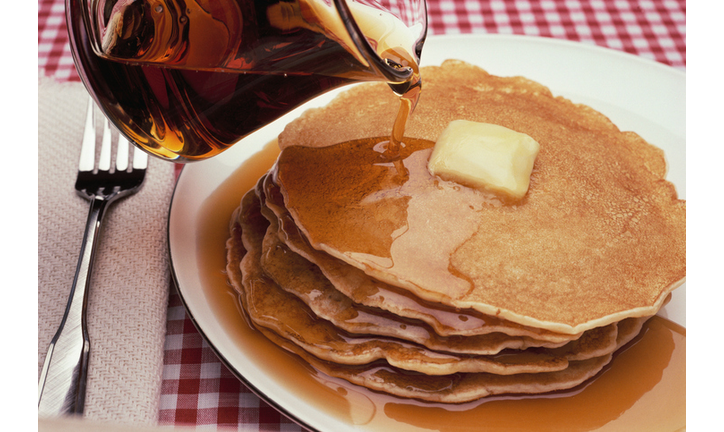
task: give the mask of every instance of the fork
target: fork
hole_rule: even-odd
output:
[[[86,323],[86,306],[96,245],[98,244],[101,227],[106,208],[117,199],[133,194],[142,186],[147,165],[147,154],[137,148],[133,148],[132,164],[129,170],[129,141],[119,134],[116,148],[116,160],[115,169],[111,169],[112,138],[108,120],[103,115],[100,155],[96,169],[96,117],[93,100],[89,98],[78,173],[75,185],[76,193],[90,201],[90,209],[81,247],[79,259],[65,312],[60,325],[49,346],[39,381],[38,416],[57,416],[67,414],[82,414],[84,406],[90,344]]]

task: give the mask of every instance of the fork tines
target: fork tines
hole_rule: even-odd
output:
[[[96,111],[93,99],[89,97],[85,127],[83,136],[79,167],[79,171],[111,171],[112,152],[113,148],[112,141],[113,135],[117,135],[115,172],[128,171],[130,157],[132,159],[131,170],[142,170],[147,168],[148,155],[137,147],[131,147],[128,140],[119,132],[112,133],[110,123],[106,117]],[[100,155],[96,158],[98,150],[96,144],[97,140],[96,129],[97,116],[100,116],[103,123],[100,151]],[[132,149],[132,157],[130,152]]]

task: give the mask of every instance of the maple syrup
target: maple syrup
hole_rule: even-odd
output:
[[[638,338],[620,350],[609,365],[593,379],[571,390],[532,396],[498,396],[458,405],[431,403],[399,398],[374,392],[322,374],[294,355],[283,350],[249,327],[240,308],[237,295],[227,283],[225,273],[225,242],[228,237],[229,221],[243,194],[255,185],[259,177],[271,167],[278,154],[276,143],[272,143],[239,167],[204,203],[197,229],[204,291],[225,328],[231,331],[236,344],[270,377],[284,383],[285,387],[299,398],[327,413],[334,419],[372,431],[512,431],[678,431],[686,428],[686,329],[657,315],[648,321]]]

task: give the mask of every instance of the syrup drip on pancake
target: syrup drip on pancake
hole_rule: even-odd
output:
[[[403,139],[407,122],[414,110],[419,100],[422,88],[422,81],[417,66],[415,65],[413,76],[410,81],[404,84],[405,89],[403,90],[394,85],[389,85],[400,97],[400,105],[392,130],[389,140],[382,141],[375,146],[375,150],[382,154],[383,158],[392,162],[400,175],[404,176],[406,172],[402,163],[399,159],[401,148],[405,146]]]
[[[307,239],[316,245],[337,245],[332,254],[348,255],[352,261],[379,268],[384,268],[392,275],[421,274],[418,269],[425,268],[424,276],[434,278],[437,286],[447,287],[447,295],[453,298],[461,297],[473,288],[473,283],[450,266],[448,259],[417,261],[415,257],[437,256],[446,258],[453,255],[457,248],[477,232],[479,223],[477,211],[485,205],[502,206],[501,202],[491,194],[442,182],[431,176],[425,165],[434,145],[432,141],[407,138],[395,162],[389,162],[373,148],[387,142],[382,138],[350,142],[324,148],[288,147],[281,155],[276,166],[276,183],[301,187],[309,180],[308,172],[324,172],[323,167],[340,167],[324,175],[326,179],[305,190],[304,196],[292,192],[297,189],[287,188],[286,204]],[[430,230],[432,226],[445,227],[445,220],[455,220],[455,229]],[[344,225],[344,232],[330,228]],[[398,165],[403,167],[405,175],[401,175]]]

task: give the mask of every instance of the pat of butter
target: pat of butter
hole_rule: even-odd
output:
[[[461,120],[456,120],[451,122],[438,138],[428,164],[428,168],[433,175],[437,175],[441,178],[471,187],[490,191],[508,199],[520,200],[527,192],[534,163],[539,151],[539,144],[529,136],[499,125]]]

